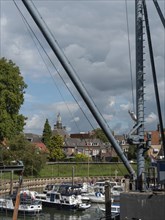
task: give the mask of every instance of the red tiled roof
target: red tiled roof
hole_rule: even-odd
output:
[[[34,143],[36,147],[37,147],[42,151],[46,153],[48,153],[49,152],[45,144],[41,142],[38,142]]]

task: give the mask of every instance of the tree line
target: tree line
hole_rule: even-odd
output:
[[[27,118],[20,113],[20,109],[24,102],[24,96],[27,85],[24,81],[23,76],[22,76],[19,68],[12,60],[8,60],[4,57],[0,59],[0,162],[2,166],[2,164],[9,165],[12,163],[17,163],[18,161],[22,161],[24,165],[25,169],[24,171],[24,175],[31,175],[32,172],[34,175],[38,175],[40,171],[43,167],[46,161],[46,155],[40,151],[31,143],[25,138],[23,131],[24,126]]]

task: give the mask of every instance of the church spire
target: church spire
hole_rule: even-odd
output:
[[[58,113],[56,123],[54,126],[54,128],[61,129],[62,129],[62,121],[60,113]]]
[[[58,113],[57,118],[57,123],[61,123],[62,121],[60,113]]]
[[[60,135],[65,138],[68,137],[69,137],[69,136],[66,131],[66,127],[62,125],[62,119],[60,113],[57,114],[56,123],[54,124],[54,128],[52,132],[53,135]]]

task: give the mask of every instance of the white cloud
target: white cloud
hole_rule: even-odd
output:
[[[36,100],[36,99],[33,95],[26,93],[24,95],[24,100],[25,98],[26,102],[35,102]]]
[[[111,107],[115,105],[115,100],[111,100],[109,103],[110,108]]]
[[[120,106],[122,110],[129,110],[130,108],[130,103],[126,104],[121,104]]]
[[[148,123],[151,123],[159,121],[158,120],[158,118],[156,114],[152,112],[146,117],[145,121]]]
[[[80,121],[80,118],[79,117],[76,117],[72,120],[70,121],[74,122],[72,121],[76,122]]]
[[[33,130],[34,131],[38,131],[38,128],[40,131],[41,127],[42,129],[45,122],[44,119],[41,115],[35,115],[37,114],[33,115],[29,118],[28,119],[28,120],[24,129],[26,131],[24,132],[29,132]]]
[[[104,116],[105,120],[110,121],[113,119],[113,115],[107,114],[102,115]]]

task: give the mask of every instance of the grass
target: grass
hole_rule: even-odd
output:
[[[69,163],[67,164],[57,164],[45,165],[45,166],[41,171],[39,176],[37,177],[42,178],[61,177],[72,177],[73,171],[74,169],[74,176],[77,177],[84,177],[105,176],[123,176],[126,174],[128,174],[128,172],[125,167],[122,163],[118,163],[100,164],[101,163],[95,164],[87,164],[77,163],[73,164]],[[11,175],[8,171],[8,173],[1,173],[1,175],[0,179],[3,180],[9,180]],[[29,179],[38,178],[36,177],[31,176],[27,177],[22,177],[25,179]],[[18,180],[18,176],[14,174],[13,177],[13,179]],[[136,164],[132,164],[133,167],[136,171]]]
[[[40,174],[40,177],[71,177],[74,169],[74,176],[80,177],[84,177],[91,176],[89,177],[96,176],[123,176],[126,174],[128,174],[128,172],[123,164],[88,164],[80,164],[76,163],[78,164],[60,164],[46,165],[42,170]],[[133,165],[133,168],[136,169],[136,165]]]

